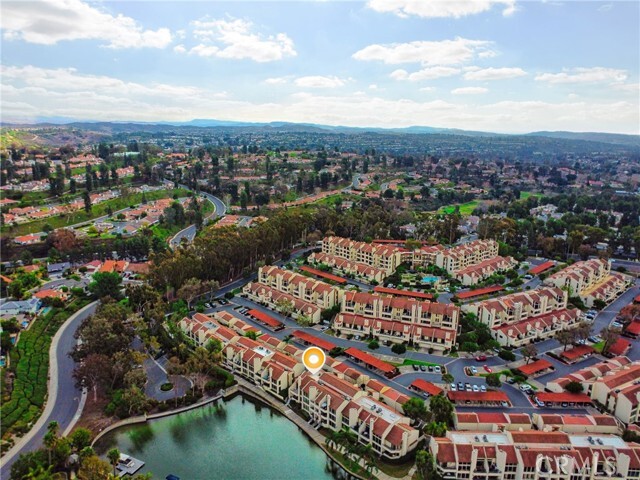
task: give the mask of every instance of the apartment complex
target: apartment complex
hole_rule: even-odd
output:
[[[469,286],[474,285],[491,276],[511,269],[517,266],[518,262],[513,257],[508,257],[496,256],[468,266],[454,272],[453,276],[465,286]]]
[[[289,391],[289,399],[298,404],[302,410],[308,413],[314,425],[324,427],[336,431],[347,428],[356,434],[359,443],[372,446],[374,452],[389,459],[398,459],[403,457],[416,447],[420,437],[419,431],[412,427],[408,418],[349,382],[329,373],[323,372],[318,377],[305,373],[296,379]]]
[[[611,272],[610,262],[604,259],[594,259],[575,263],[552,275],[545,280],[545,284],[567,289],[570,295],[580,297],[587,307],[592,307],[595,300],[601,300],[607,304],[611,302],[626,290],[629,280],[627,276],[616,272]]]
[[[435,258],[435,264],[439,267],[445,269],[448,273],[452,275],[465,268],[492,258],[498,256],[498,243],[493,240],[476,240],[471,242],[459,245],[448,249],[444,249],[436,253]]]
[[[603,405],[611,413],[622,422],[626,424],[635,423],[640,421],[640,362],[634,362],[607,373],[594,382],[591,391],[591,397]]]
[[[640,478],[640,446],[625,442],[618,436],[596,433],[572,433],[526,430],[498,432],[486,431],[469,432],[451,431],[444,437],[431,437],[429,448],[435,460],[435,466],[442,478],[461,480],[534,480],[543,479],[566,480],[591,480],[604,477],[629,479]]]
[[[344,238],[331,236],[323,239],[322,244],[322,252],[311,254],[308,259],[311,263],[322,263],[328,265],[336,270],[372,281],[382,282],[388,276],[393,274],[402,262],[407,253],[404,249],[389,245],[360,242]]]
[[[212,339],[218,339],[223,345],[223,364],[226,368],[282,401],[289,400],[298,404],[309,416],[313,426],[317,428],[325,427],[337,431],[345,427],[356,433],[359,442],[365,445],[371,444],[375,453],[390,459],[402,458],[416,447],[420,438],[419,431],[411,427],[409,418],[403,415],[402,406],[409,397],[332,358],[328,358],[322,372],[317,375],[307,373],[301,361],[302,350],[267,334],[261,335],[255,340],[240,335],[233,330],[219,323],[222,319],[215,319],[203,314],[195,314],[192,318],[184,317],[179,326],[196,345],[204,346]],[[225,321],[233,325],[233,314],[226,313]]]
[[[631,360],[627,357],[620,356],[603,361],[591,366],[586,367],[563,377],[557,378],[546,383],[545,388],[551,392],[558,393],[565,391],[566,385],[573,381],[582,384],[584,393],[591,394],[592,387],[595,381],[604,376],[610,373],[614,373],[623,367],[630,364]]]
[[[248,283],[243,289],[243,293],[253,300],[294,318],[306,317],[312,323],[320,323],[322,310],[336,306],[339,301],[341,290],[321,281],[317,280],[273,266],[266,266],[259,269],[257,281]]]
[[[472,313],[477,316],[478,320],[488,325],[492,330],[494,338],[503,346],[519,347],[535,340],[553,337],[560,331],[578,326],[581,316],[580,311],[576,309],[567,309],[568,293],[558,287],[541,287],[534,290],[516,293],[493,299],[486,300],[469,304],[462,307],[466,311]]]
[[[459,308],[451,304],[443,304],[407,298],[396,297],[362,292],[344,292],[341,301],[341,313],[336,316],[332,327],[342,334],[371,335],[379,340],[394,343],[412,343],[417,346],[441,351],[448,350],[455,344],[459,317]]]

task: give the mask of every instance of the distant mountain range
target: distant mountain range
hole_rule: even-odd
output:
[[[477,137],[505,137],[528,136],[605,143],[628,146],[640,147],[640,135],[633,135],[593,132],[541,131],[524,134],[510,134],[424,126],[412,126],[400,128],[361,127],[334,126],[310,123],[274,122],[263,123],[257,122],[245,122],[208,119],[195,119],[185,122],[172,122],[168,121],[150,122],[116,122],[82,121],[60,117],[40,117],[35,124],[2,124],[3,127],[18,127],[22,126],[41,127],[65,126],[71,128],[91,129],[105,133],[117,131],[132,131],[137,128],[147,131],[155,129],[165,130],[172,127],[212,128],[251,129],[270,131],[305,133],[325,133],[348,134],[370,133],[393,134],[411,134],[422,135],[427,134],[450,135]]]

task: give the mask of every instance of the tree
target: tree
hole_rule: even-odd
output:
[[[374,339],[368,343],[368,348],[372,350],[378,349],[380,346],[378,341]]]
[[[92,208],[92,206],[90,194],[88,190],[85,190],[83,194],[84,207],[85,211],[85,212],[90,213]]]
[[[85,448],[90,446],[91,442],[92,435],[91,431],[85,428],[77,428],[71,433],[70,438],[71,444],[76,451],[81,451]]]
[[[530,360],[537,356],[538,354],[537,348],[532,344],[528,344],[521,348],[520,351],[521,354],[525,360],[527,365],[530,361]]]
[[[407,350],[406,345],[402,344],[395,344],[391,346],[391,351],[399,355],[404,354],[406,351]]]
[[[47,243],[62,254],[68,253],[78,247],[78,240],[75,234],[72,230],[63,228],[54,231],[47,236]]]
[[[559,332],[556,336],[556,338],[559,342],[564,347],[563,351],[566,351],[567,347],[574,342],[575,338],[575,334],[573,331],[569,330],[564,330]]]
[[[602,329],[599,336],[603,339],[602,354],[607,354],[612,346],[617,342],[620,337],[621,329],[608,326]]]
[[[447,430],[447,424],[440,422],[431,422],[425,426],[424,433],[431,436],[436,437],[445,437]]]
[[[422,480],[441,480],[441,477],[437,471],[435,465],[435,461],[432,454],[428,451],[424,450],[419,450],[416,455],[416,462],[417,472],[419,476]]]
[[[428,411],[425,405],[423,400],[419,398],[412,397],[406,402],[402,405],[402,409],[405,415],[412,419],[415,422],[426,419],[428,415]]]
[[[111,448],[107,453],[107,457],[109,461],[113,467],[113,475],[116,475],[116,467],[118,462],[120,458],[120,451],[116,448]]]
[[[496,373],[492,373],[486,376],[486,382],[488,386],[495,388],[499,388],[502,384],[500,379],[500,375]]]
[[[583,392],[584,388],[583,384],[579,382],[575,381],[571,381],[565,386],[565,390],[571,393],[577,394]]]
[[[203,281],[193,277],[185,282],[178,290],[176,294],[178,298],[182,299],[186,302],[189,309],[191,308],[191,302],[199,296],[207,292],[215,290],[218,288],[217,282],[213,282]]]
[[[111,369],[111,361],[107,355],[102,354],[92,353],[87,356],[84,360],[77,365],[73,373],[75,379],[78,386],[87,388],[93,391],[93,400],[97,402],[97,392],[98,388],[107,386]]]
[[[105,462],[95,455],[91,455],[83,459],[81,466],[78,472],[78,478],[81,480],[103,480],[109,478],[110,472],[110,465],[106,462]],[[118,453],[118,459],[119,457],[119,451]]]
[[[454,380],[455,380],[453,375],[449,373],[444,373],[442,376],[442,382],[446,384],[449,384],[454,382]]]
[[[121,296],[120,291],[120,286],[123,280],[117,272],[98,272],[93,275],[93,281],[89,284],[88,289],[96,298],[100,299],[106,297],[117,299]]]
[[[48,453],[49,465],[53,464],[52,463],[52,453],[59,439],[58,436],[59,425],[57,421],[53,421],[48,424],[46,433],[44,436],[43,442],[46,448]]]
[[[437,422],[443,423],[447,425],[452,425],[454,408],[453,404],[443,395],[437,395],[431,398],[429,406],[431,414],[431,420]]]
[[[280,312],[283,316],[288,317],[292,314],[294,310],[294,306],[292,301],[286,298],[282,298],[277,300],[275,304],[276,310]]]

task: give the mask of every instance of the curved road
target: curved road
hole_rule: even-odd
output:
[[[227,208],[223,201],[217,197],[205,192],[199,192],[203,196],[214,205],[214,211],[210,216],[205,219],[205,224],[207,220],[212,220],[218,217],[224,216]],[[185,238],[188,242],[192,242],[197,232],[195,225],[191,225],[176,234],[170,241],[170,246],[173,248],[177,248]],[[183,185],[178,185],[181,187],[189,190],[187,186]]]
[[[1,480],[9,480],[11,466],[21,453],[29,452],[38,448],[42,445],[42,440],[47,430],[47,425],[52,421],[57,421],[60,427],[59,432],[63,432],[78,419],[75,418],[82,395],[80,389],[76,388],[72,375],[75,365],[74,360],[67,354],[76,346],[75,332],[84,320],[95,312],[98,302],[93,302],[71,316],[53,338],[50,349],[50,364],[48,389],[49,397],[42,414],[32,429],[24,436],[17,440],[16,445],[1,458],[2,467],[0,475]]]

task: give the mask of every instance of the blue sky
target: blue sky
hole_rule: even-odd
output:
[[[541,130],[595,131],[640,133],[640,3],[635,1],[397,0],[340,1],[126,2],[55,0],[38,2],[4,1],[0,5],[2,84],[0,103],[2,121],[31,121],[44,117],[124,121],[186,121],[196,118],[248,121],[290,121],[355,126],[398,127],[418,125],[514,133]]]

